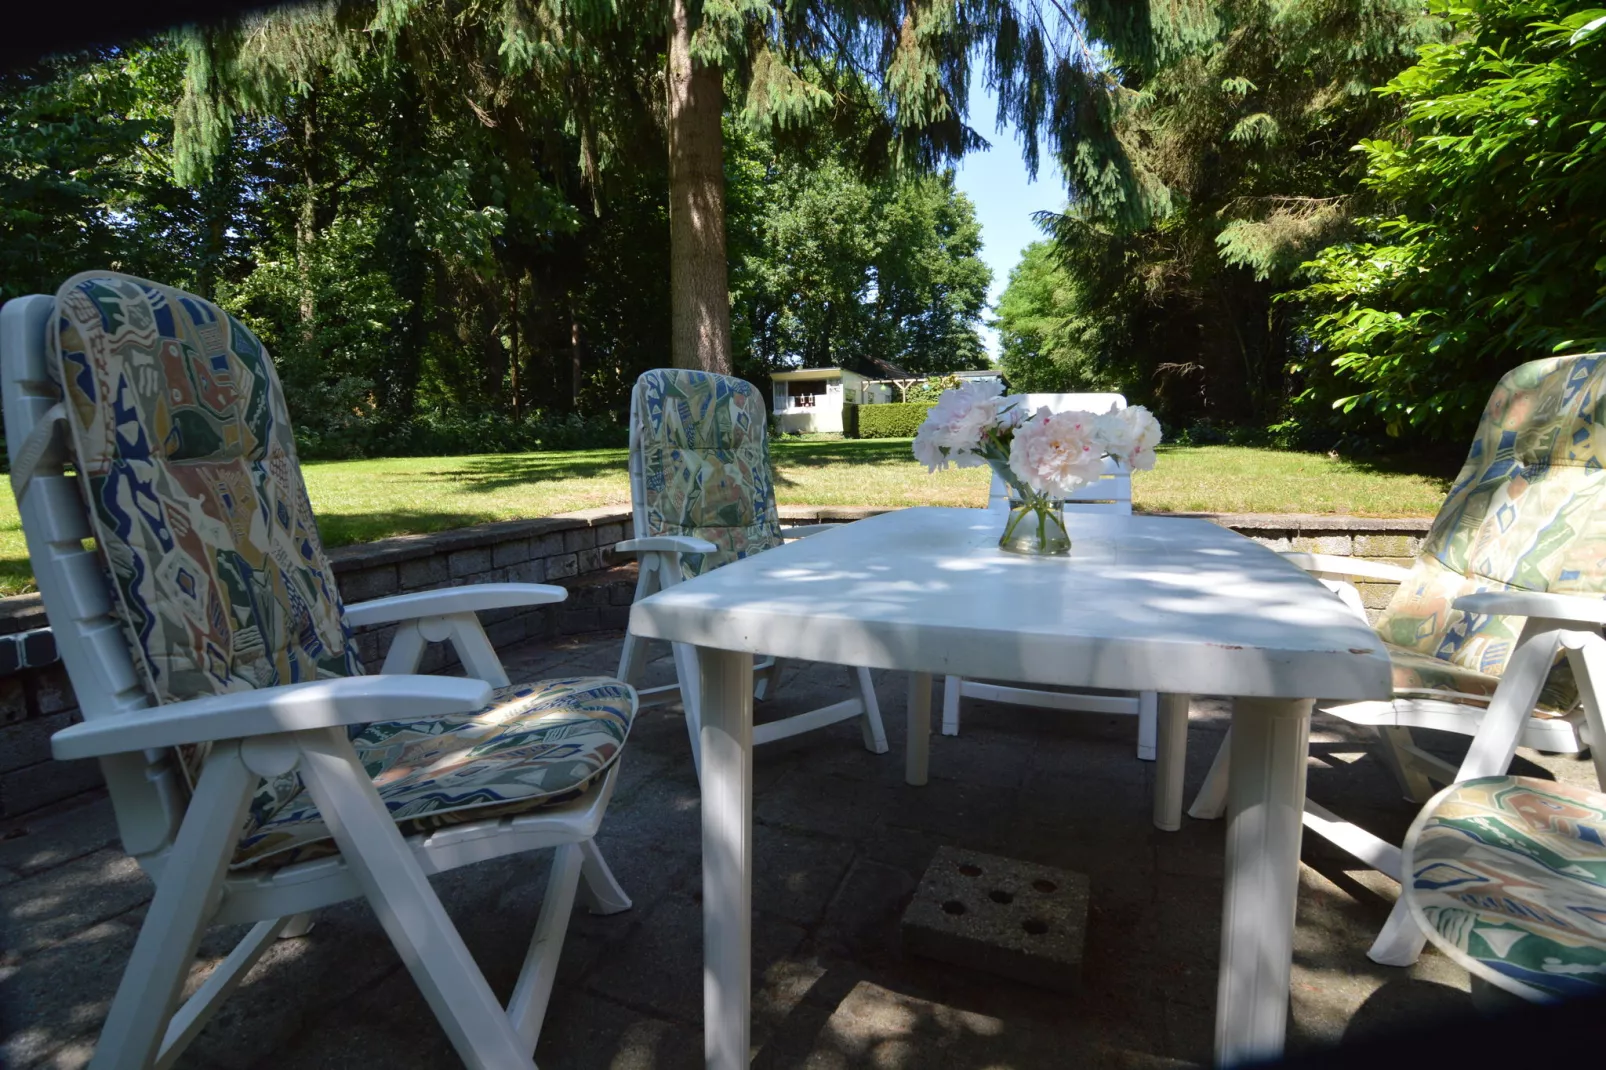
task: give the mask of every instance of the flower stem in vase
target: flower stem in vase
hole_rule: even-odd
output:
[[[1054,556],[1068,554],[1071,548],[1071,541],[1065,528],[1063,516],[1063,501],[1031,492],[1021,493],[1017,488],[1011,487],[1009,516],[999,543],[1000,548],[1006,551],[1025,555]],[[1035,518],[1035,524],[1026,525],[1023,532],[1022,523],[1030,515]]]

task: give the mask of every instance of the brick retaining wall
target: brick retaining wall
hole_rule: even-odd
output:
[[[491,641],[499,648],[528,639],[625,628],[636,581],[636,566],[628,554],[615,559],[613,545],[632,536],[629,509],[609,507],[544,518],[496,523],[428,535],[404,536],[332,550],[329,554],[344,599],[349,603],[396,594],[480,582],[545,582],[569,589],[565,603],[528,609],[507,609],[481,614]],[[56,763],[49,756],[49,736],[76,720],[77,704],[55,650],[37,594],[0,599],[0,818],[13,816],[97,787],[102,782],[96,762]],[[1196,514],[1181,514],[1212,520],[1278,550],[1302,550],[1407,564],[1419,550],[1430,521],[1423,519],[1384,519],[1264,514]],[[783,507],[783,525],[848,522],[889,510],[881,507],[805,507]],[[378,668],[395,625],[358,632],[358,650],[367,665]],[[1359,584],[1364,602],[1374,614],[1388,600],[1393,584]],[[447,668],[456,660],[445,646],[434,646],[424,660],[426,672]]]

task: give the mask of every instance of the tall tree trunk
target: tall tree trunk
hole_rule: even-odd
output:
[[[571,369],[571,411],[580,412],[581,393],[583,381],[583,368],[580,323],[571,303],[570,312],[570,347]]]
[[[217,284],[227,257],[228,228],[232,222],[233,191],[235,176],[233,153],[233,139],[232,135],[225,143],[214,163],[210,173],[197,189],[203,221],[194,287],[196,293],[209,300],[215,300]]]
[[[513,420],[516,425],[521,419],[519,374],[520,360],[520,313],[519,294],[521,279],[515,274],[511,280],[510,293],[510,340],[509,371]]]
[[[673,366],[728,374],[732,371],[729,298],[726,255],[722,139],[723,86],[720,69],[694,64],[690,53],[691,29],[686,0],[671,0],[667,80],[671,265],[671,353]]]
[[[316,311],[314,284],[312,278],[312,248],[317,232],[319,164],[317,109],[317,95],[315,90],[309,90],[302,101],[299,154],[302,188],[295,235],[298,274],[301,288],[299,307],[303,341],[309,348],[313,341]]]
[[[416,73],[401,65],[390,97],[384,126],[390,146],[380,170],[384,195],[384,212],[377,243],[387,265],[394,293],[407,304],[390,333],[390,358],[376,377],[387,414],[401,420],[413,415],[428,329],[426,298],[433,259],[420,240],[416,224],[420,207],[415,192],[415,181],[425,175],[425,104]]]

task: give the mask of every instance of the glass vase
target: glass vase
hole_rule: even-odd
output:
[[[1065,527],[1063,500],[1021,490],[1011,484],[1009,488],[1009,513],[998,546],[1004,551],[1026,555],[1052,556],[1069,554],[1072,544]]]

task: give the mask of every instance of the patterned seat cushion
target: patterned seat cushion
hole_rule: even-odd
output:
[[[410,834],[451,824],[534,809],[577,798],[616,761],[631,726],[636,706],[633,689],[610,678],[576,678],[499,688],[488,705],[472,715],[366,725],[353,742],[393,818]],[[308,793],[293,773],[262,786],[252,803],[248,823],[232,865],[234,869],[265,864],[279,866],[335,851],[330,835]]]
[[[1498,678],[1503,672],[1522,629],[1523,619],[1506,616],[1469,616],[1451,607],[1458,596],[1485,591],[1537,591],[1606,598],[1606,432],[1606,355],[1596,353],[1531,361],[1505,374],[1490,397],[1465,463],[1424,542],[1423,551],[1375,625],[1385,642],[1473,673],[1456,679]],[[1565,712],[1576,704],[1577,688],[1563,660],[1547,682],[1544,704]]]
[[[1399,696],[1438,697],[1455,700],[1486,703],[1499,684],[1499,677],[1476,671],[1446,660],[1388,643],[1384,643],[1391,662],[1394,692]]]
[[[683,535],[706,539],[719,547],[714,553],[680,555],[683,576],[688,579],[724,564],[780,544],[781,536],[771,477],[766,404],[754,386],[737,378],[681,369],[659,369],[646,372],[637,380],[632,399],[633,464],[640,464],[641,500],[637,500],[637,536]]]
[[[1485,708],[1500,683],[1500,677],[1471,669],[1451,661],[1385,643],[1391,662],[1394,693],[1401,698],[1433,698]],[[1541,693],[1536,713],[1541,716],[1560,716],[1568,713],[1576,702],[1577,692],[1569,672],[1557,671],[1552,673]]]
[[[1564,997],[1606,992],[1606,794],[1529,778],[1504,776],[1469,780],[1444,791],[1426,808],[1408,835],[1405,848],[1409,885],[1406,892],[1413,915],[1428,937],[1456,962],[1487,981],[1530,998]]]

